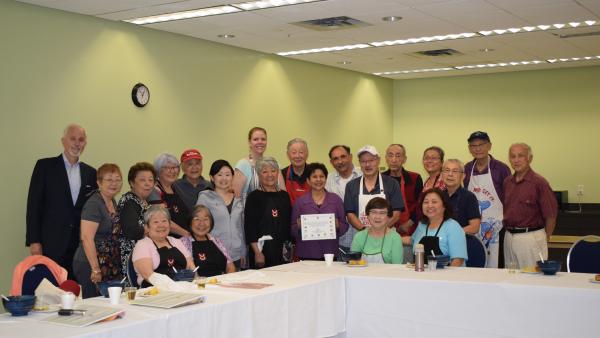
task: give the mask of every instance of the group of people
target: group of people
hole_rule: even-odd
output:
[[[427,253],[448,255],[452,266],[464,266],[468,259],[465,234],[479,237],[487,249],[487,267],[499,267],[499,256],[521,267],[534,265],[540,252],[547,258],[547,242],[556,224],[557,202],[548,182],[529,167],[533,157],[531,147],[521,142],[509,147],[509,160],[514,172],[505,164],[489,155],[492,144],[488,133],[478,131],[468,136],[468,148],[474,159],[465,165],[458,159],[444,159],[444,151],[438,146],[427,147],[422,158],[426,179],[404,168],[407,159],[406,148],[400,144],[389,144],[384,155],[388,170],[380,173],[381,156],[375,147],[367,145],[357,151],[359,169],[353,165],[353,153],[347,145],[335,145],[328,151],[333,173],[323,163],[308,163],[308,146],[305,140],[296,137],[287,143],[288,166],[283,169],[273,157],[266,156],[267,131],[257,126],[248,132],[249,156],[232,165],[222,158],[211,163],[208,181],[202,176],[203,158],[197,149],[186,149],[179,158],[167,153],[159,154],[153,163],[139,162],[130,167],[127,176],[130,190],[116,200],[123,184],[121,168],[108,162],[95,169],[79,160],[87,141],[85,129],[73,123],[65,129],[62,140],[64,151],[57,157],[42,159],[37,162],[32,175],[28,198],[26,243],[31,253],[48,256],[64,267],[82,285],[83,297],[97,296],[96,282],[123,278],[132,265],[141,286],[151,285],[163,275],[172,277],[180,269],[197,269],[199,276],[210,276],[237,271],[244,268],[262,268],[297,260],[321,260],[326,253],[360,252],[367,262],[398,264],[411,261],[415,244],[423,244]],[[335,220],[335,238],[311,240],[302,236],[302,215],[330,214]]]

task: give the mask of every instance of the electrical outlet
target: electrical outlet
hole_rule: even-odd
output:
[[[577,196],[583,196],[584,194],[584,185],[580,184],[578,185],[577,186]]]

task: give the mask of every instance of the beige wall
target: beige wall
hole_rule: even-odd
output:
[[[125,171],[136,161],[153,159],[159,152],[166,151],[179,155],[185,148],[198,147],[205,156],[205,174],[213,160],[223,158],[234,162],[247,153],[246,133],[251,127],[257,125],[267,128],[269,135],[269,152],[285,164],[285,145],[292,137],[304,137],[309,143],[311,161],[326,161],[329,146],[335,143],[347,143],[354,149],[368,142],[382,148],[392,139],[392,120],[393,84],[391,80],[250,51],[150,29],[6,1],[0,1],[0,144],[4,158],[0,163],[4,181],[0,203],[3,213],[4,232],[0,240],[0,290],[7,293],[13,267],[27,252],[24,246],[26,195],[33,166],[38,158],[58,155],[61,151],[60,136],[66,124],[77,121],[88,129],[88,146],[81,160],[96,167],[105,162],[116,162]],[[144,109],[135,108],[130,99],[131,89],[136,82],[144,82],[151,91],[150,104]],[[365,120],[372,125],[371,133],[362,132]]]
[[[576,201],[577,184],[584,184],[584,203],[600,203],[600,194],[598,177],[600,142],[600,67],[591,67],[530,71],[442,78],[394,81],[394,141],[407,145],[409,159],[407,167],[424,173],[420,160],[424,149],[431,145],[439,145],[445,150],[447,158],[457,158],[467,161],[471,160],[466,140],[471,132],[478,130],[488,131],[493,143],[492,154],[497,158],[508,163],[508,147],[515,142],[526,142],[532,146],[534,154],[532,166],[536,171],[546,177],[554,190],[568,190],[571,203]]]

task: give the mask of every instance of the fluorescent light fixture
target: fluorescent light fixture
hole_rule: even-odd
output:
[[[191,10],[137,18],[125,20],[124,21],[140,25],[144,25],[149,24],[202,17],[227,14],[245,11],[249,11],[284,6],[302,4],[321,1],[325,0],[263,0],[261,1],[251,1],[234,4],[203,8]]]
[[[485,36],[497,35],[501,35],[509,33],[515,34],[520,33],[530,32],[538,30],[542,31],[549,30],[576,27],[582,24],[579,22],[570,22],[569,27],[565,24],[560,23],[551,25],[539,25],[536,27],[532,26],[516,27],[501,29],[488,30],[476,32],[470,32],[454,34],[440,35],[420,37],[416,37],[404,39],[369,42],[368,45],[375,47],[381,47],[403,45],[414,44],[435,41],[440,41],[461,39]],[[330,47],[326,48],[319,48],[297,51],[280,52],[276,54],[283,56],[336,51],[335,47]],[[584,22],[589,26],[596,25],[596,21],[589,20]],[[363,46],[367,44],[359,44],[365,48],[370,46],[365,47]],[[347,49],[355,49],[353,48],[344,48]]]
[[[328,52],[332,52],[345,50],[360,49],[373,47],[367,44],[354,44],[356,45],[351,45],[337,46],[321,48],[309,49],[277,53],[278,55],[283,56],[289,56],[309,54],[315,53]]]
[[[387,72],[373,73],[373,75],[379,75],[377,76],[388,75],[395,75],[402,74],[417,73],[430,72],[449,71],[454,70],[454,68],[448,67],[444,68],[440,68],[420,69],[409,70],[395,71]]]
[[[374,75],[382,76],[391,75],[410,74],[414,73],[433,72],[441,71],[460,70],[478,69],[487,68],[518,66],[530,65],[551,64],[559,62],[593,61],[600,61],[600,54],[595,56],[576,57],[564,58],[555,58],[543,60],[533,60],[517,61],[493,63],[468,65],[456,66],[445,68],[420,69],[412,70],[405,70],[371,73]]]
[[[301,4],[322,1],[324,0],[263,0],[261,1],[250,1],[239,3],[232,4],[230,5],[239,8],[243,10],[248,11],[263,9],[284,6]]]
[[[225,5],[221,6],[199,9],[186,11],[152,16],[137,18],[123,21],[133,23],[139,25],[143,25],[171,21],[201,17],[225,14],[233,13],[242,11],[240,9],[232,6]]]

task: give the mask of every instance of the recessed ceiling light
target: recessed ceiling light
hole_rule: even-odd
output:
[[[386,16],[381,18],[383,19],[381,20],[388,22],[396,22],[402,20],[402,17],[400,16]]]
[[[496,49],[488,48],[481,48],[483,49],[479,49],[479,51],[484,53],[491,52],[492,52]]]
[[[347,65],[353,63],[350,61],[341,61],[337,62],[338,64]]]
[[[221,34],[217,36],[220,38],[224,38],[226,39],[231,38],[235,38],[235,35],[231,34]]]
[[[294,51],[284,52],[276,53],[281,56],[298,55],[326,52],[331,52],[345,50],[360,49],[373,47],[367,44],[354,44],[356,45],[351,45],[337,46],[320,48],[300,50]]]

